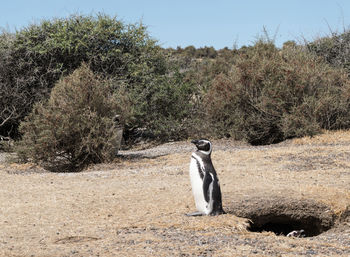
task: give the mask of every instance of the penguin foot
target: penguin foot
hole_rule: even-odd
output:
[[[217,211],[210,213],[210,216],[216,216],[224,214],[225,214],[227,213],[223,210],[218,210],[220,211]]]
[[[184,215],[189,216],[202,216],[206,214],[202,214],[204,213],[198,211],[199,212],[188,213]]]

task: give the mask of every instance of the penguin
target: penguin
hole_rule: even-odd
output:
[[[301,238],[306,236],[305,233],[306,232],[302,229],[303,230],[295,230],[287,234],[287,237],[297,237]]]
[[[219,180],[211,160],[212,144],[209,140],[203,139],[198,140],[192,140],[191,142],[197,147],[196,151],[192,153],[189,172],[190,176],[191,184],[196,207],[198,211],[193,213],[185,214],[189,216],[216,215],[225,214],[225,213],[222,207],[222,199],[220,187]]]

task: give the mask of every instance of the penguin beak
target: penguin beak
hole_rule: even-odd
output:
[[[193,140],[190,142],[196,145],[197,144],[199,140]]]

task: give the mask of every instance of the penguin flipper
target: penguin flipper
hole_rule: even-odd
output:
[[[209,203],[211,197],[211,193],[209,189],[210,185],[213,183],[213,179],[210,173],[208,172],[207,172],[204,177],[203,182],[203,194],[206,202]]]
[[[202,216],[206,215],[202,212],[197,211],[197,212],[190,213],[184,214],[187,216]]]

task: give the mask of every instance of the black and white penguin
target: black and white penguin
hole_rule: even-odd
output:
[[[190,142],[197,146],[197,150],[192,153],[190,165],[190,179],[196,207],[198,211],[193,213],[187,214],[187,216],[215,215],[219,215],[225,213],[222,207],[222,199],[219,181],[215,170],[211,160],[212,145],[210,141],[205,139],[199,140],[194,140]]]

